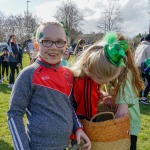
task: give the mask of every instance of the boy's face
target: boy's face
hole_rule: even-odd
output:
[[[64,51],[65,51],[66,47],[66,37],[65,33],[63,29],[57,25],[49,25],[45,27],[44,26],[41,30],[39,37],[40,41],[39,48],[39,53],[42,58],[47,62],[51,64],[55,64],[59,62],[60,61]]]

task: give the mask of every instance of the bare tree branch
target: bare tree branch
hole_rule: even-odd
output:
[[[54,16],[56,19],[56,20],[60,22],[63,21],[66,29],[67,29],[69,36],[71,39],[71,41],[73,41],[75,37],[76,36],[77,36],[79,28],[80,30],[80,25],[82,25],[83,17],[83,16],[80,12],[77,6],[74,2],[69,0],[70,1],[64,2],[62,2],[60,6],[58,8]]]
[[[104,10],[104,14],[103,12],[100,18],[97,26],[100,30],[100,31],[106,33],[104,32],[113,31],[121,31],[121,22],[123,21],[123,17],[122,19],[121,14],[118,7],[118,2],[115,0],[108,0],[107,3],[107,4]]]

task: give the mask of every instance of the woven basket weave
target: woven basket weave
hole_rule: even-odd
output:
[[[85,130],[85,132],[91,141],[92,142],[92,146],[91,150],[110,150],[108,149],[115,150],[129,150],[130,148],[130,138],[129,131],[130,127],[129,116],[127,115],[120,118],[114,119],[114,113],[110,112],[103,112],[97,114],[93,117],[92,117],[90,121],[88,121],[85,119],[81,120]],[[112,114],[113,118],[113,119],[102,122],[92,122],[96,117],[100,117],[99,118],[103,115],[104,117],[104,114]]]

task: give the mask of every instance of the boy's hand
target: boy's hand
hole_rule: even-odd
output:
[[[78,144],[80,144],[82,138],[85,142],[85,144],[81,147],[84,148],[84,150],[90,150],[91,148],[91,143],[89,139],[82,129],[78,129],[76,132],[76,136]]]

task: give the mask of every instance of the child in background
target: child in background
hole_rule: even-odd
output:
[[[90,150],[91,144],[88,138],[82,130],[82,126],[78,120],[70,102],[73,83],[73,77],[70,71],[66,68],[60,66],[60,62],[62,55],[65,50],[66,46],[66,37],[65,32],[63,28],[59,23],[51,22],[41,24],[36,33],[36,39],[39,44],[39,57],[33,64],[22,70],[17,79],[12,90],[10,106],[8,113],[8,122],[9,126],[12,136],[15,148],[18,150],[22,149],[29,150],[61,150],[65,149],[68,145],[68,143],[71,132],[74,132],[76,135],[79,144],[82,137],[86,144],[82,147],[86,149],[86,150]],[[23,121],[23,117],[26,113],[28,121],[26,131]]]
[[[0,83],[2,83],[2,78],[1,71],[2,61],[0,56]]]
[[[17,39],[15,35],[13,34],[9,36],[8,43],[7,41],[8,47],[7,46],[8,50],[8,53],[9,51],[8,56],[8,61],[10,68],[10,74],[9,83],[8,87],[11,88],[12,88],[15,81],[15,71],[16,71],[18,75],[19,71],[19,67],[21,62],[21,56],[18,44],[17,43]]]
[[[70,58],[70,54],[68,50],[66,50],[63,54],[61,61],[61,65],[63,66],[67,66],[69,58]]]
[[[2,83],[4,80],[4,75],[6,69],[6,80],[9,80],[8,75],[9,64],[8,63],[8,52],[7,48],[3,48],[2,55],[1,54],[2,66]]]
[[[115,34],[116,43],[120,43],[121,46],[124,50],[126,54],[125,62],[126,68],[125,66],[121,73],[115,81],[113,82],[114,86],[113,92],[111,96],[106,97],[103,99],[105,104],[110,105],[112,102],[113,104],[114,97],[115,97],[118,107],[116,112],[115,117],[118,118],[125,115],[129,112],[130,120],[130,127],[131,141],[131,145],[130,150],[136,150],[137,136],[140,131],[141,122],[140,117],[140,112],[138,98],[139,100],[139,91],[141,91],[142,90],[144,86],[142,81],[140,77],[140,74],[138,69],[135,65],[133,54],[134,50],[133,51],[133,46],[130,44],[129,43],[127,38],[120,34]],[[110,102],[111,99],[112,101]],[[112,99],[111,98],[112,95]]]
[[[74,50],[74,55],[76,56],[80,55],[80,54],[83,50],[84,44],[85,46],[85,40],[81,39],[80,39],[77,44]]]
[[[143,103],[144,104],[148,104],[149,106],[150,103],[147,97],[149,93],[150,89],[150,59],[146,59],[146,60],[142,62],[141,67],[142,74],[143,74],[147,81],[147,84],[144,90],[142,95],[144,96],[140,98],[139,102]]]

